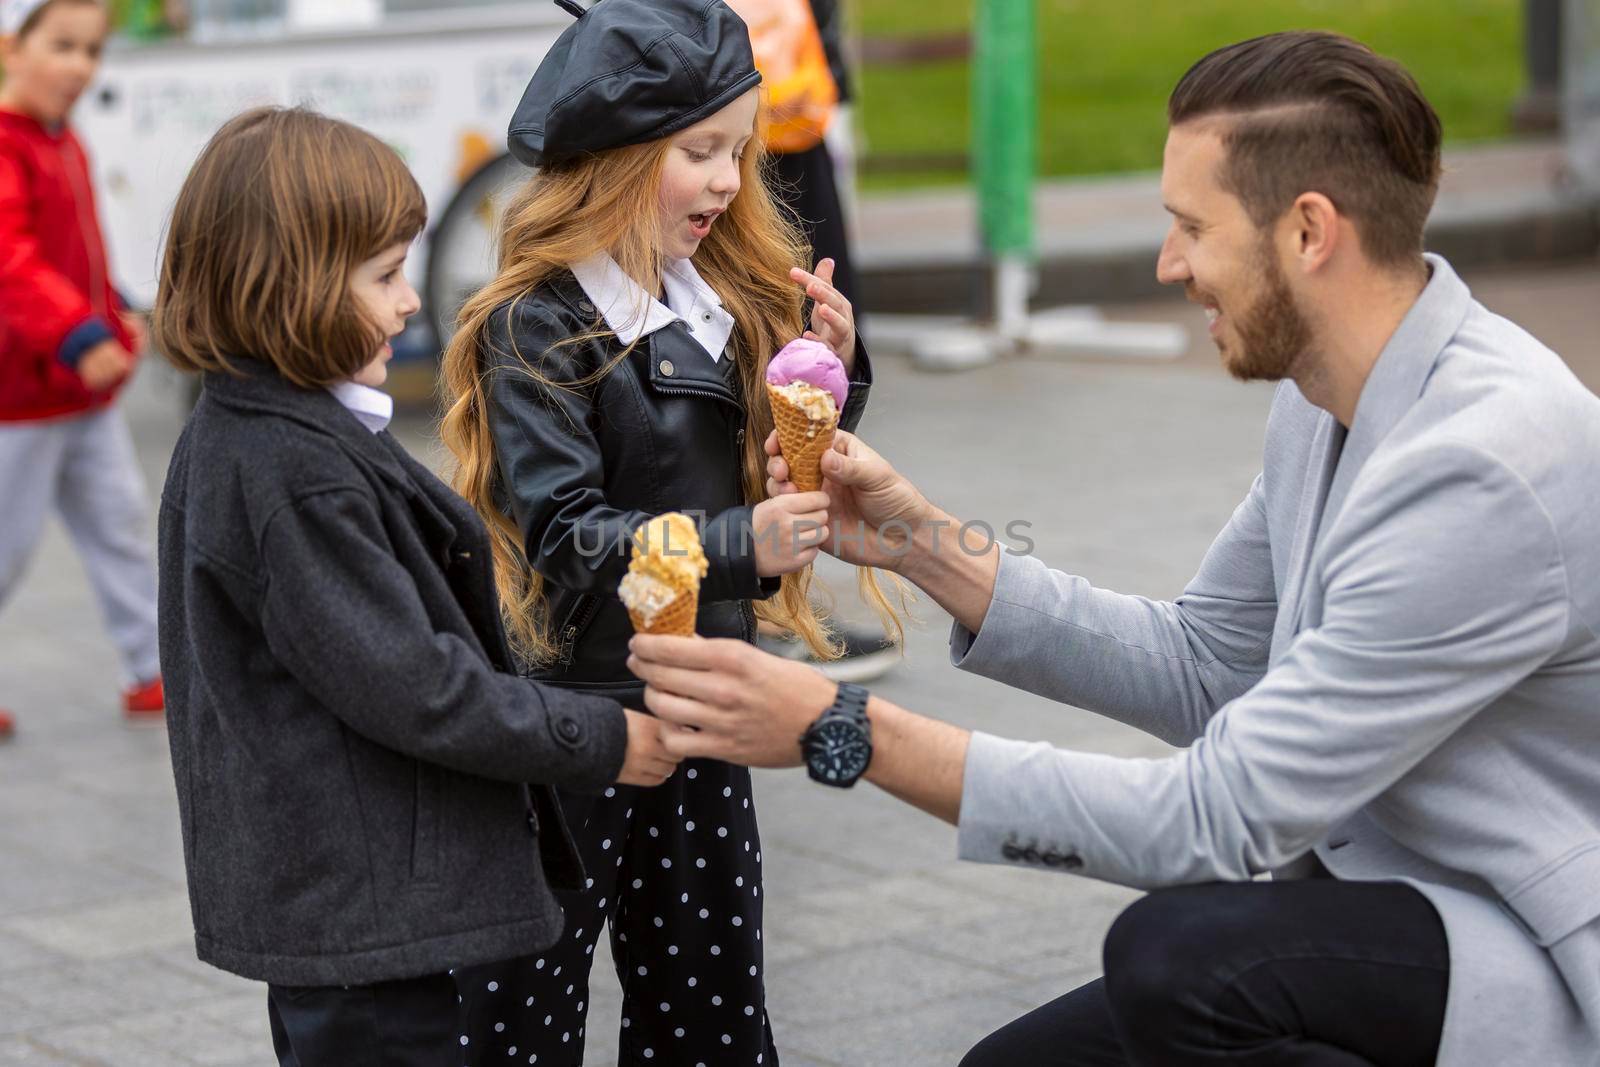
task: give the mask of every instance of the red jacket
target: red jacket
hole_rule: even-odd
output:
[[[78,358],[100,341],[113,337],[131,351],[134,342],[118,315],[123,306],[112,285],[94,203],[88,161],[80,143],[68,128],[52,132],[28,116],[0,109],[0,421],[43,419],[87,411],[110,404],[117,389],[92,394],[85,388],[75,368]]]

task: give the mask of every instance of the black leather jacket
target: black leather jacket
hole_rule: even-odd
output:
[[[486,349],[488,415],[498,457],[500,493],[523,534],[528,561],[544,578],[558,660],[531,673],[542,681],[612,696],[637,706],[643,686],[625,667],[632,626],[616,591],[629,563],[631,532],[650,517],[668,511],[683,511],[703,520],[702,537],[710,568],[702,584],[697,633],[709,637],[755,638],[754,601],[777,592],[778,579],[758,580],[750,531],[753,505],[746,501],[740,468],[747,426],[735,360],[713,361],[680,321],[644,336],[629,355],[596,383],[582,383],[626,347],[615,336],[552,348],[559,342],[592,331],[596,311],[569,272],[542,285],[531,297],[501,306],[491,318]],[[858,424],[872,382],[869,358],[858,344],[850,393],[839,424],[850,431]],[[536,382],[522,369],[524,359],[561,388]]]

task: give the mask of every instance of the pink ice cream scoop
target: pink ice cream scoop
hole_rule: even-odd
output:
[[[789,343],[772,358],[766,372],[766,381],[775,386],[784,386],[796,381],[802,381],[832,393],[838,410],[843,410],[848,392],[848,375],[842,363],[825,344],[808,339],[798,339]]]

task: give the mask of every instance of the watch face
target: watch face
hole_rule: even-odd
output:
[[[841,720],[823,723],[814,731],[808,753],[808,765],[823,780],[845,782],[852,781],[865,772],[871,756],[871,747],[858,727],[851,722]]]

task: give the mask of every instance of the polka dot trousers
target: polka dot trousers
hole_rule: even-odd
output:
[[[463,1001],[465,1063],[472,1067],[518,1063],[580,1067],[583,1057],[590,964],[603,925],[609,924],[612,952],[623,993],[617,1062],[624,1064],[706,1065],[753,1064],[774,1067],[778,1062],[765,1012],[762,974],[760,849],[748,770],[716,761],[689,760],[660,788],[615,787],[596,799],[562,792],[562,801],[583,857],[587,881],[583,891],[556,893],[566,915],[561,941],[541,954],[455,972]]]

